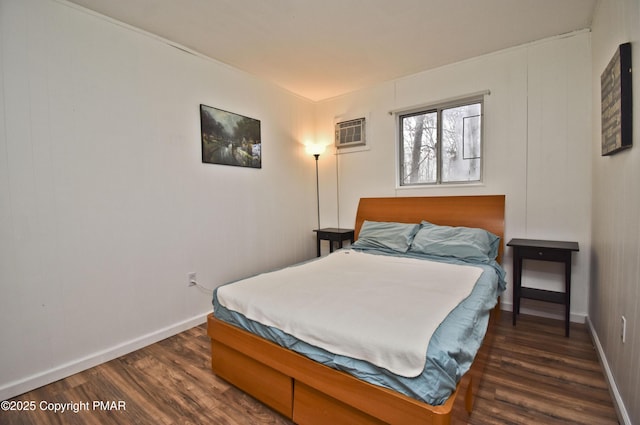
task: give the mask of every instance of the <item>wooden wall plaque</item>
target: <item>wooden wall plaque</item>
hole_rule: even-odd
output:
[[[631,43],[626,43],[620,45],[613,57],[601,75],[602,135],[602,156],[609,155],[632,146],[632,99],[631,56]]]

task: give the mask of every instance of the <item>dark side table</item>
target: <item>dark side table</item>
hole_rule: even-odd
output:
[[[334,242],[338,242],[339,248],[343,248],[343,241],[348,240],[353,244],[354,242],[354,229],[332,228],[315,229],[314,231],[317,235],[317,257],[321,257],[321,240],[328,240],[329,244],[330,252],[333,252],[334,248],[333,247]]]
[[[561,304],[565,305],[565,336],[569,337],[570,325],[571,267],[572,252],[580,251],[577,242],[524,239],[511,239],[507,245],[513,248],[513,272],[514,276],[513,299],[513,325],[516,326],[516,318],[520,311],[520,299],[525,298]],[[565,271],[565,287],[563,292],[523,287],[521,280],[523,259],[558,262],[564,263]]]

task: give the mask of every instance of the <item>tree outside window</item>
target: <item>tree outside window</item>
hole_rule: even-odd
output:
[[[433,107],[398,115],[400,147],[400,186],[431,184],[477,182],[481,180],[482,139],[482,100],[473,99],[456,103]]]

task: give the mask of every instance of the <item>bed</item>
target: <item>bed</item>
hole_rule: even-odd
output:
[[[455,422],[471,412],[474,393],[478,388],[493,336],[490,325],[500,312],[497,304],[489,316],[489,327],[471,365],[444,400],[431,404],[411,395],[404,394],[396,388],[373,384],[346,372],[322,364],[268,339],[264,336],[240,328],[237,323],[230,323],[224,315],[222,320],[212,314],[208,318],[208,333],[211,339],[212,369],[216,374],[299,424],[353,423],[446,424]],[[424,225],[465,227],[484,229],[502,239],[504,232],[504,209],[505,197],[501,195],[484,196],[367,198],[360,199],[355,224],[356,242],[353,249],[366,240],[374,223],[415,223],[420,230]],[[499,241],[494,248],[497,261],[501,260],[503,244]],[[333,253],[347,258],[348,251]]]

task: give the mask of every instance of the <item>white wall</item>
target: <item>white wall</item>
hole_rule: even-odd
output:
[[[197,272],[200,283],[212,288],[229,280],[315,256],[315,179],[313,158],[305,154],[302,142],[313,134],[313,104],[221,64],[175,48],[160,40],[64,2],[45,0],[0,0],[0,309],[0,399],[4,399],[142,346],[203,321],[204,315],[211,310],[211,294],[187,286],[187,272]],[[263,149],[262,170],[201,164],[199,103],[221,108],[261,120]]]
[[[363,196],[414,196],[506,193],[507,197],[507,236],[577,240],[582,250],[574,257],[572,318],[582,320],[587,313],[590,251],[591,161],[590,34],[580,33],[507,50],[390,82],[315,105],[214,61],[176,49],[164,41],[57,0],[0,0],[0,321],[0,399],[4,399],[152,342],[200,322],[211,307],[209,294],[187,287],[186,273],[196,271],[201,283],[212,288],[229,280],[315,256],[315,179],[313,158],[306,154],[301,143],[316,134],[316,140],[332,144],[334,119],[367,115],[368,148],[337,156],[329,152],[320,156],[321,226],[352,227],[358,199]],[[396,189],[395,124],[389,110],[440,100],[490,89],[485,105],[485,173],[481,186],[416,189]],[[260,170],[202,164],[200,158],[198,104],[203,103],[262,120],[263,166]],[[524,278],[534,287],[560,287],[561,277],[555,264],[543,264],[529,268]],[[507,249],[504,266],[511,272],[511,256]],[[510,287],[503,301],[510,308]]]
[[[589,317],[608,374],[614,389],[614,397],[618,403],[624,424],[640,424],[640,306],[640,190],[638,186],[640,181],[640,71],[640,51],[638,47],[640,40],[640,0],[606,0],[600,2],[594,16],[592,42],[593,59],[592,66],[593,124],[592,145],[593,175],[593,223],[592,278]],[[619,45],[630,41],[632,45],[633,127],[633,147],[611,156],[601,157],[601,115],[600,76]],[[627,318],[626,343],[621,341],[621,315]]]
[[[578,241],[581,247],[573,262],[572,320],[583,321],[587,313],[589,276],[591,181],[591,164],[590,33],[582,32],[484,56],[394,81],[320,103],[315,114],[319,141],[332,144],[334,118],[367,117],[367,149],[321,158],[321,200],[323,225],[353,226],[358,199],[367,196],[420,196],[486,194],[506,194],[506,240],[517,237]],[[394,118],[388,111],[476,93],[490,89],[490,95],[485,98],[484,178],[482,185],[411,189],[396,187],[396,138]],[[528,262],[523,278],[527,285],[547,289],[561,289],[564,281],[562,265],[554,263]],[[537,303],[528,306],[543,314],[562,315],[559,306]],[[511,250],[507,249],[504,263],[511,283]],[[506,308],[510,308],[512,298],[510,285],[503,299]]]

